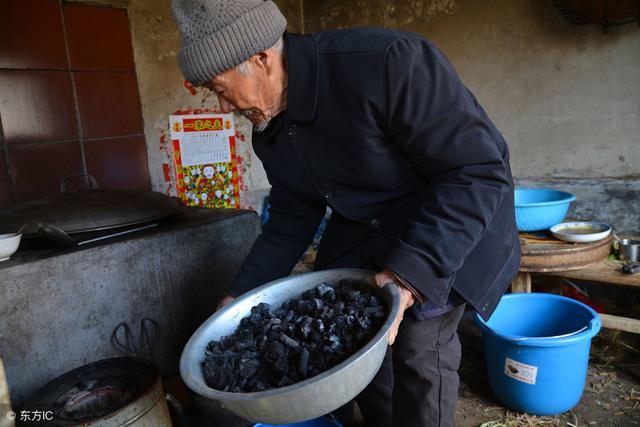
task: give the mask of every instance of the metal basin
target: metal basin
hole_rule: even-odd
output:
[[[355,269],[337,269],[310,273],[277,280],[266,284],[244,295],[210,317],[192,336],[183,351],[180,362],[180,370],[183,381],[191,390],[204,397],[220,401],[224,406],[242,418],[254,422],[274,424],[295,423],[324,415],[338,408],[352,399],[368,385],[379,369],[386,353],[388,333],[394,319],[399,311],[400,303],[399,290],[394,284],[375,291],[387,307],[388,314],[380,330],[363,348],[340,364],[316,376],[289,386],[255,393],[234,393],[218,391],[207,386],[202,371],[205,349],[208,343],[234,331],[242,318],[250,314],[251,307],[261,302],[269,303],[275,309],[287,300],[298,297],[304,292],[324,282],[335,287],[341,279],[354,279],[372,284],[374,272]]]

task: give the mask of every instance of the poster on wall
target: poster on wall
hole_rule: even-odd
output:
[[[235,128],[232,114],[200,114],[198,115],[171,115],[169,119],[176,176],[176,188],[178,196],[189,206],[212,208],[240,208],[239,185],[235,140]]]

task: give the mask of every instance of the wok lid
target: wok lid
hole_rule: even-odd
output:
[[[87,190],[79,192],[64,193],[31,201],[26,203],[0,210],[0,230],[14,232],[24,225],[23,234],[30,235],[38,234],[40,230],[38,223],[51,225],[69,234],[90,232],[130,226],[154,221],[177,212],[179,205],[179,200],[162,194],[150,191],[124,190]]]

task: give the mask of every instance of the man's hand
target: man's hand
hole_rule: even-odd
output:
[[[216,311],[220,310],[222,308],[232,302],[235,298],[236,297],[230,296],[226,296],[219,302],[216,308]]]
[[[393,345],[398,332],[399,327],[404,315],[405,310],[413,305],[414,301],[412,293],[407,289],[397,282],[393,273],[390,270],[386,269],[375,275],[375,285],[380,288],[382,288],[390,283],[397,283],[400,291],[400,310],[391,327],[388,337],[388,344]]]

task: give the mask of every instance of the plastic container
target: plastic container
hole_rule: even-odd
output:
[[[547,230],[552,226],[562,222],[566,216],[570,203],[576,199],[574,195],[570,193],[562,191],[546,189],[520,188],[515,190],[515,211],[517,227],[519,231],[530,231]]]
[[[289,424],[255,424],[254,427],[342,427],[342,425],[336,421],[330,419],[326,417],[322,417],[311,420],[297,423]]]
[[[490,320],[486,323],[476,314],[476,322],[483,332],[486,367],[490,387],[495,396],[506,406],[517,411],[538,415],[555,415],[569,410],[579,402],[585,385],[591,340],[601,328],[600,318],[593,309],[575,300],[558,295],[538,293],[504,295]]]

